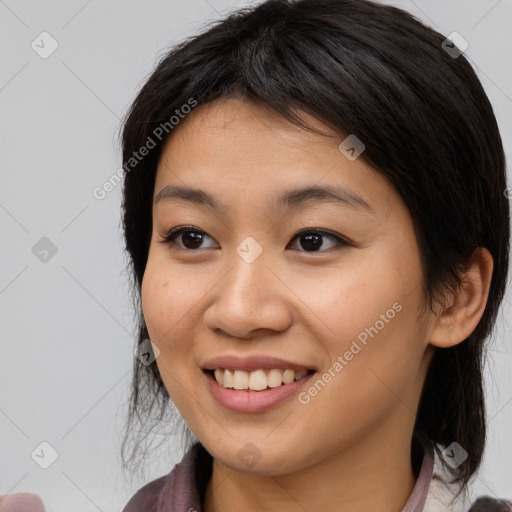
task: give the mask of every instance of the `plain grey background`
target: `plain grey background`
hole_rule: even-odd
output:
[[[99,201],[91,193],[116,172],[121,163],[117,136],[122,115],[164,51],[232,9],[253,3],[227,0],[147,1],[54,0],[43,2],[0,0],[0,224],[1,228],[0,305],[1,348],[0,363],[0,494],[26,491],[41,494],[49,512],[119,511],[141,485],[168,472],[183,454],[172,438],[159,449],[144,478],[127,483],[121,474],[119,457],[120,435],[130,385],[134,326],[120,228],[120,185]],[[471,59],[495,109],[509,160],[512,152],[511,0],[400,0],[386,2],[402,7],[447,36],[456,30],[469,44],[466,55]],[[510,317],[512,312],[509,288],[492,343],[487,369],[489,436],[485,462],[472,487],[472,493],[512,498],[512,366]],[[49,443],[59,456],[46,470],[39,465],[50,461],[52,449],[41,442]],[[54,44],[59,47],[47,57]]]

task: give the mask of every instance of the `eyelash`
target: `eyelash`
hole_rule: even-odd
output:
[[[164,237],[160,240],[158,242],[166,245],[175,250],[190,251],[197,251],[201,248],[192,249],[179,247],[172,239],[187,231],[204,234],[213,239],[204,231],[194,226],[189,226],[182,226],[176,227],[168,231]],[[343,247],[351,245],[346,239],[337,234],[323,229],[311,228],[306,228],[299,231],[293,236],[292,241],[296,238],[305,233],[310,233],[319,234],[325,237],[328,237],[335,240],[338,246]],[[327,250],[310,251],[299,250],[301,252],[311,253],[324,252]],[[335,248],[333,246],[326,250]]]

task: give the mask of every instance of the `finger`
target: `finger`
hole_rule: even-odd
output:
[[[41,498],[35,494],[25,493],[18,493],[10,495],[0,496],[0,512],[45,512],[44,504]]]

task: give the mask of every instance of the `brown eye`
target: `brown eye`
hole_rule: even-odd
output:
[[[309,228],[298,233],[293,240],[297,238],[302,248],[307,252],[322,252],[323,250],[338,246],[343,246],[350,245],[343,238],[338,235],[322,230],[313,229]],[[325,239],[329,239],[335,242],[329,247],[321,247],[325,244]]]
[[[177,247],[178,249],[189,250],[198,249],[206,238],[213,239],[203,231],[193,226],[182,226],[171,230],[160,242],[170,246]],[[181,241],[181,245],[175,242],[175,240]]]

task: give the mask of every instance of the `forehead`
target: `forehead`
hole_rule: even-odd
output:
[[[315,118],[304,113],[299,113],[303,119],[323,133],[317,134],[291,123],[275,112],[256,103],[239,99],[224,99],[196,108],[172,132],[163,149],[157,171],[154,199],[179,195],[178,189],[196,189],[215,191],[215,197],[239,200],[258,197],[265,201],[265,207],[274,208],[280,205],[292,204],[299,195],[298,188],[309,189],[312,197],[330,193],[344,195],[347,203],[358,204],[368,210],[390,207],[390,199],[397,200],[396,194],[386,178],[370,166],[361,158],[351,161],[338,149],[345,136],[338,134]]]

